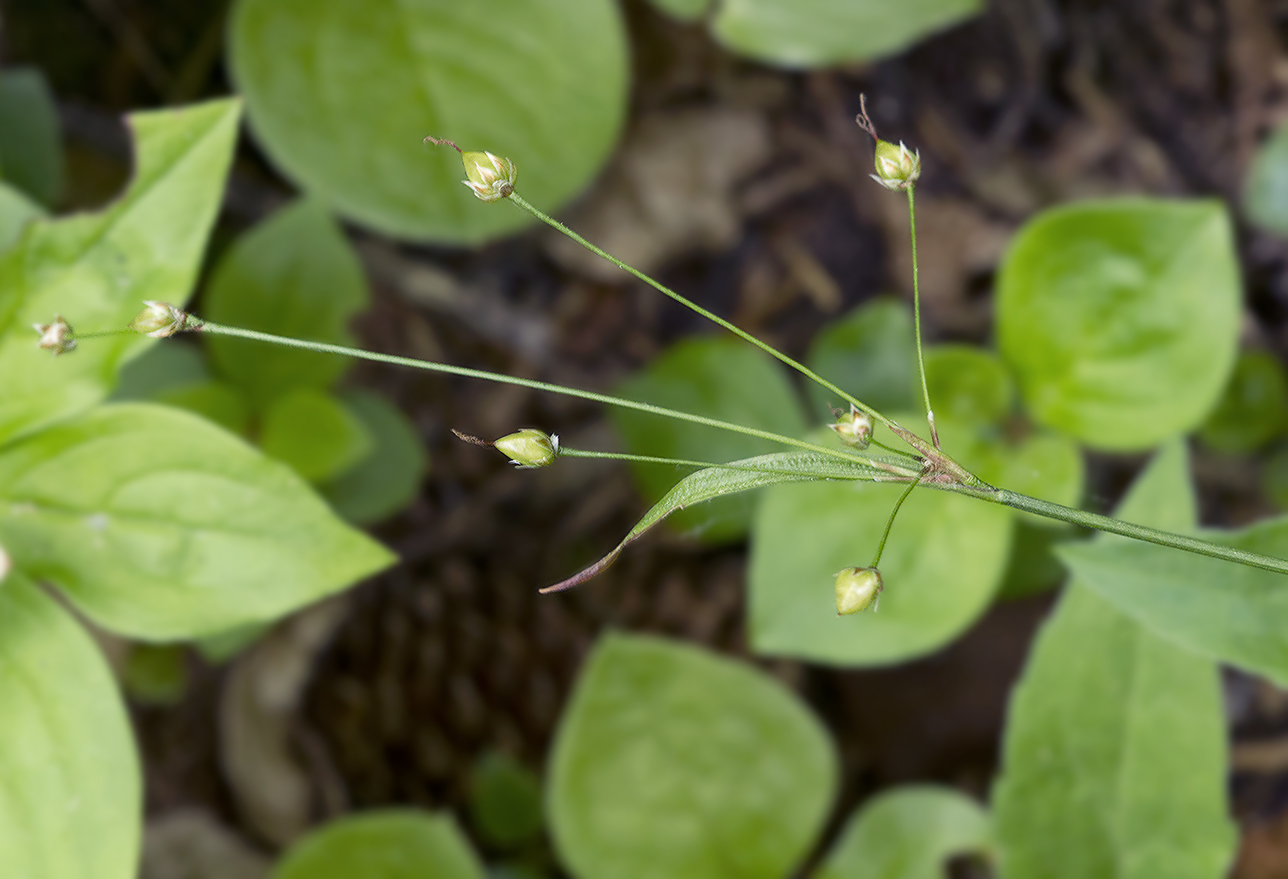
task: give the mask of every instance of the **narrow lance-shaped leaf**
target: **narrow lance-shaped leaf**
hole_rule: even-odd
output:
[[[0,583],[0,779],[0,862],[4,876],[33,879],[132,879],[136,876],[142,817],[140,771],[127,716],[111,672],[96,645],[64,609],[21,574],[12,573]]]
[[[728,463],[728,467],[711,467],[691,474],[680,481],[639,521],[617,547],[599,561],[575,576],[541,590],[545,592],[561,591],[580,585],[608,568],[625,548],[675,511],[716,498],[779,483],[826,480],[894,481],[893,473],[855,455],[852,462],[814,452],[807,451],[771,454]],[[891,468],[899,465],[886,459],[874,459]],[[915,472],[905,474],[905,481],[915,476]]]
[[[5,393],[0,396],[0,441],[83,410],[106,396],[123,361],[153,341],[127,334],[82,344],[73,356],[54,357],[36,346],[32,323],[48,323],[59,313],[81,332],[122,328],[139,310],[144,299],[184,304],[189,296],[223,191],[223,184],[235,138],[240,104],[234,100],[221,100],[186,109],[151,112],[129,117],[137,149],[135,176],[123,197],[101,212],[33,223],[17,245],[0,256],[0,375],[5,379]]]
[[[143,403],[105,406],[14,443],[0,451],[0,543],[9,548],[18,570],[60,586],[78,607],[101,624],[124,634],[155,640],[190,638],[274,618],[339,590],[393,562],[387,550],[342,523],[294,473],[202,419],[176,410]]]
[[[1130,620],[1076,577],[1038,638],[1023,678],[1013,698],[1006,735],[1004,771],[994,793],[1001,872],[1006,879],[1081,879],[1090,875],[1110,879],[1216,879],[1225,873],[1236,840],[1225,807],[1225,734],[1218,671],[1210,661],[1182,650]],[[1193,523],[1194,503],[1182,448],[1175,443],[1160,454],[1133,489],[1118,515],[1157,527],[1182,530]]]

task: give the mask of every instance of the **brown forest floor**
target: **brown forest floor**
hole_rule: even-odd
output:
[[[781,73],[732,58],[697,29],[673,25],[640,2],[627,3],[635,57],[631,123],[614,163],[568,216],[592,241],[632,240],[663,281],[798,356],[822,324],[880,292],[906,292],[909,279],[904,207],[868,181],[870,146],[852,121],[863,91],[883,135],[921,147],[925,168],[919,210],[928,339],[989,342],[992,273],[1013,231],[1038,209],[1077,197],[1131,193],[1222,197],[1233,203],[1257,140],[1288,116],[1288,2],[1279,0],[1132,0],[1128,2],[993,0],[986,15],[879,64],[815,73]],[[612,440],[599,407],[509,388],[364,366],[351,379],[384,392],[415,420],[433,460],[418,501],[377,531],[405,559],[397,569],[289,622],[223,669],[190,659],[191,684],[179,704],[135,710],[148,772],[149,878],[262,876],[263,855],[321,818],[386,803],[462,808],[467,774],[480,756],[500,748],[539,770],[582,656],[604,627],[663,633],[743,656],[743,547],[701,548],[675,535],[654,536],[580,591],[546,598],[534,594],[610,548],[644,509],[625,468],[592,462],[526,474],[450,437],[449,427],[486,437],[535,423],[583,446]],[[471,253],[395,245],[354,229],[377,302],[358,327],[365,346],[604,390],[678,338],[707,329],[695,316],[533,232]],[[889,670],[841,671],[784,661],[760,663],[800,692],[831,725],[844,760],[841,814],[878,788],[913,780],[941,781],[984,796],[996,766],[1005,701],[1050,595],[999,604],[968,636],[936,656]],[[69,144],[69,207],[102,201],[125,176],[128,151],[117,113],[226,92],[219,45],[225,4],[126,0],[8,0],[0,61],[41,65],[55,83]],[[1288,876],[1288,694],[1237,674],[1228,676],[1228,708],[1236,745],[1232,791],[1245,832],[1238,877]],[[1249,306],[1246,333],[1282,356],[1288,353],[1288,243],[1240,228]],[[216,246],[284,202],[290,193],[245,139]],[[1234,525],[1266,512],[1248,473],[1200,458],[1205,522]],[[675,215],[665,224],[627,226],[600,206],[643,185],[666,189]],[[1091,500],[1111,504],[1139,461],[1095,457]]]

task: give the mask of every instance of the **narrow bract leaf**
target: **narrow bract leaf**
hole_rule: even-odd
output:
[[[813,879],[947,879],[947,861],[952,857],[970,853],[983,855],[990,849],[990,823],[988,814],[981,805],[955,790],[923,785],[896,788],[867,802],[853,818]]]
[[[0,373],[6,388],[0,399],[0,441],[81,411],[106,396],[123,361],[155,341],[132,335],[108,337],[80,347],[73,356],[53,358],[35,345],[32,324],[50,322],[57,313],[82,332],[122,328],[138,313],[143,300],[160,300],[182,305],[189,297],[220,199],[236,133],[240,106],[237,100],[222,100],[184,109],[151,112],[130,116],[137,151],[135,175],[125,195],[101,212],[32,223],[18,245],[0,256]]]
[[[328,824],[298,841],[272,871],[271,879],[436,879],[484,879],[485,874],[477,856],[451,817],[408,809],[386,809],[344,818]]]
[[[562,591],[584,583],[611,565],[625,548],[673,512],[723,496],[779,483],[827,480],[893,481],[892,474],[855,455],[852,462],[814,452],[805,451],[771,454],[728,463],[743,469],[707,468],[691,474],[680,481],[656,504],[642,518],[615,549],[598,562],[575,576],[540,591],[545,592]]]
[[[1110,879],[1215,879],[1225,874],[1236,838],[1226,812],[1225,737],[1219,676],[1213,663],[1158,637],[1119,612],[1076,576],[1053,616],[1044,627],[1013,699],[1006,733],[1005,768],[994,795],[1000,866],[1005,879],[1106,877]],[[1138,481],[1118,515],[1154,527],[1182,530],[1193,523],[1194,504],[1181,445],[1172,443]],[[1115,542],[1100,536],[1091,545]]]
[[[833,799],[838,769],[831,741],[819,721],[791,694],[762,673],[742,664],[687,646],[647,637],[612,635],[602,639],[585,665],[558,731],[551,764],[548,800],[553,834],[564,864],[580,879],[780,879],[791,874],[816,840]]]
[[[106,405],[0,450],[0,544],[9,550],[19,571],[58,585],[87,615],[116,632],[151,640],[186,639],[280,616],[348,586],[394,561],[387,550],[340,522],[295,474],[203,419],[170,408],[141,404]]]
[[[132,879],[136,876],[142,818],[141,774],[127,716],[111,672],[96,645],[68,613],[21,574],[12,573],[0,583],[0,778],[0,874],[25,879]]]
[[[204,316],[215,322],[305,340],[347,345],[354,344],[347,325],[353,316],[365,308],[370,297],[359,261],[348,240],[322,204],[306,199],[281,210],[240,238],[220,261],[203,300]],[[350,366],[348,358],[217,335],[206,338],[213,364],[220,374],[239,385],[256,405],[262,408],[277,396],[303,387],[326,388]]]

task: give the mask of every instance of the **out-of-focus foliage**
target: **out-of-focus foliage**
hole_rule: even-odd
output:
[[[61,138],[53,96],[43,75],[37,68],[0,70],[0,179],[17,189],[45,207],[55,207],[63,187],[63,158]]]

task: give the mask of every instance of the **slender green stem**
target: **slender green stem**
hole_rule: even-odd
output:
[[[743,462],[718,463],[666,457],[574,449],[561,446],[557,455],[561,457],[616,460],[641,463],[657,464],[704,469],[719,469],[794,476],[808,475],[805,471],[780,467],[751,465]],[[820,472],[813,475],[818,479],[834,479],[843,478],[832,472]],[[871,470],[861,475],[857,472],[852,478],[859,480],[872,480]],[[864,464],[871,460],[851,455],[850,460],[857,464]]]
[[[927,472],[924,468],[907,487],[901,495],[894,506],[889,517],[883,534],[879,542],[874,558],[870,567],[875,568],[879,565],[879,562],[896,517],[903,503],[921,481]]]
[[[85,333],[73,332],[72,339],[79,340],[124,335],[138,335],[137,331],[128,328],[123,329],[102,331]]]
[[[1288,574],[1288,560],[1225,546],[1197,538],[1135,524],[1111,517],[1071,508],[1003,489],[982,490],[957,484],[942,484],[935,487],[1054,519],[1138,540],[1278,573]]]
[[[915,211],[914,184],[909,183],[906,189],[909,209],[911,252],[914,292],[914,311],[916,351],[924,401],[933,444],[937,450],[940,446],[930,401],[922,348],[921,310],[919,295],[919,281]]]
[[[509,200],[538,219],[556,229],[582,246],[644,282],[660,292],[754,345],[886,425],[891,428],[895,424],[877,411],[772,346],[658,282],[642,272],[626,264],[593,244],[574,231],[529,203],[516,193],[509,196]]]
[[[195,330],[208,334],[231,336],[323,353],[337,354],[366,360],[524,387],[641,411],[760,438],[848,461],[865,460],[849,453],[763,430],[623,398],[475,369],[374,352],[338,345],[291,338],[203,321]]]

